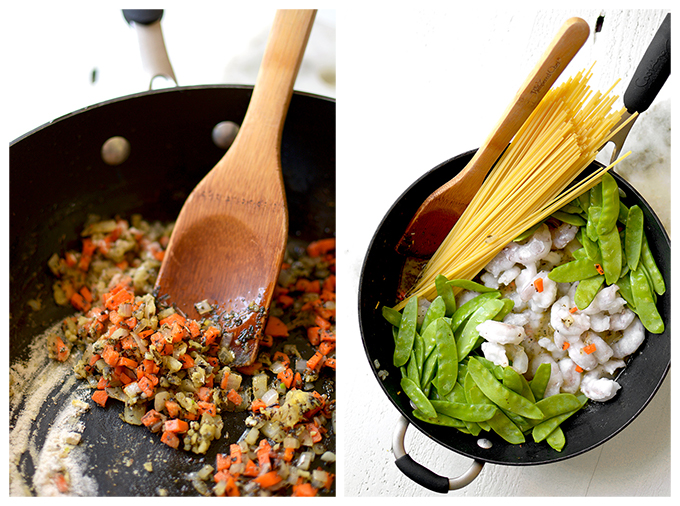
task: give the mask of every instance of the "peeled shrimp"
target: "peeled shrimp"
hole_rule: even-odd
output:
[[[611,344],[611,348],[613,351],[613,358],[623,358],[635,352],[645,339],[645,329],[639,318],[635,317],[634,321],[624,330],[621,338]]]
[[[614,397],[616,393],[621,387],[616,381],[605,377],[600,377],[601,371],[599,370],[593,370],[583,376],[580,387],[582,393],[591,400],[602,402],[609,400]]]
[[[549,227],[543,223],[526,243],[513,249],[507,254],[508,259],[526,266],[533,264],[542,259],[550,253],[552,244],[552,239]]]
[[[493,320],[488,320],[476,326],[476,329],[482,337],[484,337],[487,341],[499,344],[520,344],[525,339],[526,335],[525,331],[523,327]]]

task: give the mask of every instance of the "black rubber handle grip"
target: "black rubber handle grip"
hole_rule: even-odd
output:
[[[624,94],[624,105],[630,113],[641,113],[647,110],[663,86],[670,74],[671,56],[671,28],[670,13],[668,13],[646,51],[632,78],[630,83]]]
[[[435,492],[442,493],[449,493],[449,479],[441,476],[428,469],[416,462],[407,454],[395,460],[397,467],[408,477],[415,482],[424,487]]]
[[[136,23],[145,25],[149,25],[157,21],[160,21],[163,15],[163,9],[122,9],[125,20],[129,23],[135,22]]]

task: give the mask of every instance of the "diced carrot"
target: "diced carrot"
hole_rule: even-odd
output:
[[[533,283],[535,290],[540,293],[543,292],[543,278],[539,278],[536,278]]]
[[[313,242],[308,245],[307,250],[307,254],[312,257],[317,257],[327,253],[335,249],[336,245],[336,241],[335,238],[325,238]]]
[[[263,488],[268,488],[272,487],[277,484],[282,480],[281,476],[275,471],[271,471],[262,474],[256,477],[253,481],[259,484]]]
[[[230,458],[231,464],[238,464],[242,462],[242,451],[240,445],[233,442],[230,446]]]
[[[194,366],[195,362],[193,358],[188,353],[184,353],[178,357],[178,360],[183,364],[182,368],[187,369]]]
[[[65,254],[64,259],[68,267],[74,267],[78,262],[76,255],[71,251],[67,251]]]
[[[109,366],[113,367],[117,365],[120,355],[111,345],[106,345],[102,353],[102,357]]]
[[[240,492],[233,476],[229,476],[226,483],[225,492],[229,497],[236,497],[240,496]]]
[[[327,330],[331,328],[331,326],[330,322],[326,319],[317,314],[314,319],[314,321],[315,325],[321,327],[319,328]]]
[[[211,389],[205,386],[200,386],[197,391],[196,394],[199,399],[203,401],[209,401],[212,395]]]
[[[277,378],[286,386],[286,388],[290,389],[292,383],[294,378],[294,373],[291,368],[286,368],[286,369],[282,371],[277,374]]]
[[[194,320],[190,320],[188,326],[191,337],[194,338],[198,337],[200,334],[200,327],[198,323]]]
[[[287,354],[284,353],[280,351],[276,351],[271,359],[275,362],[280,362],[286,365],[287,367],[290,366],[290,359]]]
[[[322,439],[322,435],[320,431],[318,426],[313,423],[310,423],[306,424],[307,429],[312,439],[312,442],[316,443],[321,441]]]
[[[323,356],[327,355],[332,351],[334,350],[336,346],[334,342],[326,341],[324,341],[319,344],[318,350]]]
[[[170,400],[166,400],[165,405],[165,407],[168,412],[169,416],[174,418],[178,417],[180,412],[180,408],[179,404],[175,401]]]
[[[324,357],[318,350],[307,362],[307,367],[312,370],[317,370],[317,369],[321,364]]]
[[[258,460],[258,464],[261,469],[267,468],[271,465],[270,454],[271,450],[271,446],[266,439],[262,439],[259,444],[256,452]]]
[[[186,335],[186,329],[176,321],[174,321],[171,326],[170,336],[173,343],[177,343],[182,341]]]
[[[205,330],[203,334],[204,344],[208,346],[212,345],[216,341],[220,334],[220,329],[214,326],[210,326]]]
[[[125,289],[121,289],[112,295],[106,298],[105,304],[108,310],[112,310],[117,309],[120,305],[124,303],[131,302],[134,300],[134,295],[130,292]]]
[[[562,346],[563,351],[564,350],[566,350],[570,347],[570,343],[567,341],[565,341]]]
[[[286,447],[284,451],[283,460],[287,462],[291,462],[293,458],[295,450],[293,447]]]
[[[54,349],[55,357],[58,361],[63,362],[68,358],[70,354],[70,350],[63,341],[60,336],[55,336],[54,341]]]
[[[250,408],[253,413],[257,413],[261,410],[266,408],[267,407],[265,402],[260,399],[257,399],[252,401]]]
[[[69,492],[70,488],[69,484],[66,478],[62,472],[58,472],[54,475],[53,480],[57,489],[60,493],[65,494]]]
[[[308,339],[313,346],[317,346],[319,344],[320,340],[320,332],[321,328],[318,326],[312,326],[307,328],[307,335]]]
[[[317,489],[313,487],[310,483],[306,482],[301,484],[293,486],[293,492],[292,497],[313,497],[317,495]]]
[[[579,366],[578,365],[576,366],[575,367],[576,372],[581,373],[583,372],[583,369]]]
[[[335,292],[336,288],[336,276],[332,274],[331,273],[324,281],[322,286],[324,291],[333,292]]]
[[[264,334],[274,337],[287,337],[289,334],[288,329],[285,323],[280,319],[274,316],[270,316],[265,327]]]
[[[117,365],[128,367],[132,369],[135,369],[138,365],[136,361],[132,359],[127,357],[121,356],[118,360]]]
[[[142,416],[141,420],[142,424],[148,427],[152,426],[161,421],[162,417],[160,413],[154,409],[151,409]]]
[[[105,390],[96,390],[92,395],[92,400],[101,406],[104,407],[108,398],[108,395]]]
[[[244,477],[245,476],[252,477],[256,477],[259,473],[259,469],[257,465],[256,465],[254,461],[249,459],[246,463],[246,466],[243,472]]]
[[[576,313],[578,310],[577,306],[573,307],[568,311],[572,314]]]
[[[231,462],[230,456],[226,454],[222,453],[218,453],[216,457],[216,470],[221,471],[229,469]]]
[[[85,312],[89,310],[91,306],[91,304],[85,300],[83,296],[80,293],[76,292],[71,295],[70,300],[71,305],[77,310]]]
[[[590,344],[582,348],[585,353],[587,354],[591,354],[595,352],[596,350],[596,345],[593,343]]]
[[[92,295],[88,287],[86,286],[82,286],[79,291],[82,296],[88,303],[92,303],[93,299]]]
[[[186,324],[186,320],[181,314],[177,313],[174,313],[159,321],[159,325],[167,324],[168,326],[172,326],[172,324],[176,322],[183,326],[184,325]]]
[[[336,341],[336,337],[334,332],[330,330],[325,330],[325,329],[320,332],[320,340],[323,341],[327,341],[334,342]]]
[[[164,431],[161,437],[161,442],[162,442],[171,447],[176,449],[179,447],[180,441],[179,437],[173,432]]]
[[[326,366],[331,368],[335,370],[336,368],[336,358],[326,358],[328,359],[324,362],[324,366]]]
[[[294,298],[286,294],[281,294],[276,299],[278,303],[282,308],[282,309],[286,309],[292,306],[294,302]]]
[[[321,291],[321,284],[319,280],[314,280],[309,282],[305,288],[305,292],[308,293],[320,293]]]
[[[602,275],[604,274],[604,270],[601,264],[597,263],[595,265],[596,271],[597,269],[598,274]]]
[[[242,397],[232,388],[228,393],[227,395],[227,399],[236,405],[240,405],[242,401]]]
[[[211,415],[212,416],[216,416],[217,412],[215,404],[211,402],[203,401],[198,401],[197,406],[198,404],[198,413],[200,414],[207,413]]]
[[[189,427],[187,422],[183,420],[176,418],[168,420],[164,423],[164,431],[166,432],[183,433],[187,431]]]
[[[153,396],[154,389],[154,385],[148,376],[144,376],[136,382],[148,399]]]
[[[87,271],[89,267],[91,260],[96,248],[96,246],[92,240],[90,237],[83,239],[83,246],[80,260],[78,265],[79,269],[83,271]]]

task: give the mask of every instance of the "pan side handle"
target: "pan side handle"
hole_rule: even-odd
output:
[[[467,471],[461,475],[455,478],[447,478],[439,475],[413,460],[405,451],[404,442],[406,431],[409,425],[408,421],[405,417],[401,416],[398,421],[393,436],[392,450],[396,460],[395,462],[398,468],[411,480],[424,487],[435,492],[442,493],[462,488],[470,484],[479,474],[484,466],[483,462],[475,460]]]

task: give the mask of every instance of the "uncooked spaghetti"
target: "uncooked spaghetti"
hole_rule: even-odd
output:
[[[522,127],[492,170],[472,201],[428,263],[410,294],[431,299],[436,296],[435,279],[440,273],[451,279],[472,279],[506,245],[524,231],[544,220],[557,210],[599,182],[601,176],[623,158],[606,167],[601,168],[577,183],[572,184],[579,175],[595,158],[598,152],[615,134],[613,130],[625,112],[625,107],[617,111],[611,109],[618,96],[611,94],[613,86],[605,93],[592,93],[588,83],[593,73],[589,70],[581,72],[548,92]]]

